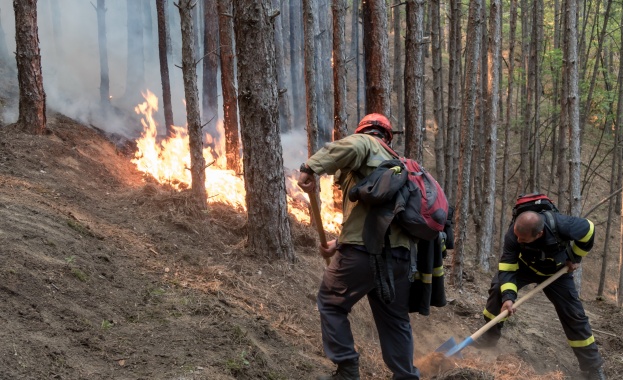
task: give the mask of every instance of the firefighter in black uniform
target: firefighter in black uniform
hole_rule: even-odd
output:
[[[579,267],[580,260],[593,248],[594,238],[594,225],[590,220],[556,213],[545,214],[532,211],[525,211],[518,216],[505,235],[503,252],[499,262],[499,271],[493,278],[484,314],[485,321],[489,321],[504,310],[508,310],[510,317],[515,311],[513,304],[517,298],[517,293],[523,286],[533,283],[540,283],[566,265],[570,270],[542,290],[555,307],[568,341],[579,362],[580,368],[589,379],[606,380],[603,368],[603,360],[598,351],[590,325],[574,284],[572,272]],[[494,347],[501,336],[503,321],[490,329],[475,342],[476,347]]]

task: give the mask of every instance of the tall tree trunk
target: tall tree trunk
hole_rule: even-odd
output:
[[[456,287],[462,289],[464,253],[466,249],[469,199],[469,191],[472,155],[471,150],[475,125],[476,90],[478,73],[478,64],[480,57],[481,21],[481,10],[482,4],[481,0],[471,0],[469,7],[469,17],[467,34],[472,37],[466,44],[465,93],[462,104],[461,113],[462,118],[460,139],[461,155],[458,182],[456,222],[456,240],[455,249],[452,261],[452,279]]]
[[[332,60],[326,58],[332,56],[333,44],[332,29],[332,14],[330,10],[330,2],[333,0],[316,0],[317,25],[316,50],[317,79],[318,93],[321,95],[317,98],[318,104],[319,137],[322,144],[331,141],[333,135],[334,117],[334,112],[332,99],[334,99],[333,86],[333,75]]]
[[[106,11],[105,0],[97,0],[97,6],[96,10],[97,14],[98,34],[99,59],[100,67],[100,103],[103,111],[106,112],[110,109],[109,73],[108,62],[107,36],[106,27]]]
[[[37,16],[37,0],[14,0],[13,5],[15,17],[16,37],[16,59],[18,74],[19,96],[19,114],[16,127],[26,132],[34,134],[43,134],[46,129],[46,96],[43,85],[43,81],[38,33]]]
[[[217,79],[218,71],[218,57],[217,53],[219,44],[218,41],[218,20],[215,16],[217,15],[217,7],[216,0],[203,0],[203,22],[204,26],[203,41],[203,64],[202,99],[203,121],[206,126],[206,131],[211,135],[212,139],[217,139],[218,103]]]
[[[532,34],[530,47],[529,70],[529,80],[528,99],[527,106],[529,118],[527,118],[528,125],[531,125],[533,139],[531,145],[529,187],[533,193],[540,190],[540,169],[541,164],[540,139],[540,105],[541,79],[540,66],[543,32],[542,33],[543,19],[542,0],[534,0],[533,4],[532,21]]]
[[[242,142],[244,147],[244,172],[248,220],[247,228],[248,234],[247,243],[249,253],[270,258],[276,257],[293,261],[295,257],[292,243],[290,223],[287,212],[286,191],[281,140],[278,124],[278,95],[274,40],[274,14],[269,0],[237,0],[234,6],[234,21],[236,44]]]
[[[504,146],[502,178],[501,212],[500,217],[499,241],[498,252],[502,252],[504,235],[506,232],[506,218],[507,202],[509,170],[509,144],[511,129],[511,119],[513,107],[514,76],[515,58],[515,41],[517,18],[517,0],[511,0],[510,5],[510,22],[508,64],[508,85],[506,102],[507,102],[506,112]]]
[[[303,35],[302,0],[290,0],[290,51],[291,55],[290,60],[290,64],[292,88],[294,123],[301,128],[306,124],[306,110],[304,109],[306,92],[305,88],[304,69],[304,48]]]
[[[521,97],[522,104],[520,109],[522,110],[523,120],[521,131],[520,150],[520,169],[519,184],[520,192],[525,192],[529,176],[529,165],[530,163],[529,148],[531,140],[530,112],[531,108],[528,102],[530,100],[528,90],[528,82],[527,77],[529,70],[529,52],[530,48],[529,43],[530,30],[531,26],[529,15],[532,13],[529,10],[528,0],[520,0],[521,14],[521,43],[522,41],[521,58],[522,67],[521,76],[522,76]]]
[[[400,131],[404,131],[404,92],[403,88],[404,80],[403,76],[404,72],[402,68],[402,43],[401,26],[400,7],[397,6],[393,8],[393,26],[392,26],[394,35],[393,42],[394,49],[393,53],[394,55],[393,80],[392,91],[396,97],[396,102],[392,116],[392,125],[395,130]]]
[[[502,8],[500,0],[491,0],[489,22],[488,65],[487,112],[485,154],[484,186],[482,214],[482,225],[481,234],[478,240],[481,242],[478,260],[481,267],[486,271],[490,271],[490,258],[492,254],[492,245],[494,234],[496,179],[497,167],[496,162],[498,138],[497,134],[499,114],[500,86],[501,33],[502,21]]]
[[[568,56],[569,52],[568,45],[569,41],[568,24],[568,0],[564,0],[562,7],[563,16],[562,19],[564,33],[562,33],[563,39],[563,64],[562,71],[560,124],[558,138],[558,156],[559,156],[557,169],[558,185],[558,208],[564,213],[570,213],[569,189],[569,169],[568,165],[569,161],[569,89],[568,83],[569,79],[565,65],[569,58]]]
[[[284,17],[280,12],[279,16],[275,17],[275,47],[277,66],[277,74],[279,94],[279,122],[281,133],[289,132],[292,128],[292,120],[290,111],[289,98],[287,93],[288,89],[287,79],[285,67],[283,29],[283,25],[282,21]],[[272,5],[274,9],[279,10],[281,9],[281,0],[272,0]]]
[[[443,80],[442,61],[442,56],[440,14],[440,0],[435,0],[430,2],[431,14],[431,41],[433,88],[433,106],[435,141],[435,157],[436,177],[443,189],[446,187],[445,180],[446,179],[444,150],[446,145],[444,136],[446,131],[444,116]]]
[[[356,118],[356,124],[362,119],[361,110],[361,105],[362,101],[360,71],[360,34],[359,32],[360,28],[359,17],[360,19],[359,1],[353,2],[352,13],[352,24],[351,31],[352,35],[351,40],[351,56],[354,60],[355,70],[356,103],[356,110],[355,114]]]
[[[172,107],[170,80],[169,74],[168,61],[167,29],[168,29],[166,13],[166,0],[156,0],[158,35],[158,41],[159,61],[163,100],[163,106],[166,130],[166,137],[174,137],[174,126]]]
[[[405,156],[410,157],[423,164],[423,145],[424,111],[423,107],[424,97],[424,43],[423,39],[424,13],[424,0],[407,0],[407,31],[405,45]]]
[[[223,101],[223,107],[225,142],[227,169],[232,170],[236,173],[241,173],[242,171],[240,156],[240,148],[238,122],[238,113],[237,94],[235,82],[234,53],[234,29],[232,17],[232,4],[231,0],[218,0],[218,11],[220,50],[221,74],[221,81]]]
[[[127,29],[128,33],[127,56],[126,84],[125,97],[130,103],[136,103],[145,84],[144,69],[144,61],[143,26],[141,3],[138,1],[127,1]]]
[[[461,54],[461,4],[460,0],[451,0],[451,16],[450,39],[449,64],[448,73],[448,119],[446,136],[446,154],[445,158],[446,166],[446,171],[445,190],[450,204],[456,204],[456,194],[454,190],[457,186],[458,172],[458,136],[460,112],[460,90]]]
[[[198,208],[202,210],[207,210],[207,196],[205,184],[206,177],[205,170],[206,166],[203,154],[202,129],[200,117],[199,96],[197,85],[197,79],[195,55],[193,39],[195,34],[193,24],[192,15],[193,9],[196,4],[196,0],[178,0],[178,6],[180,15],[182,43],[182,68],[186,103],[187,123],[188,128],[191,169],[192,193],[193,199]]]
[[[154,41],[152,15],[151,0],[142,0],[142,10],[143,14],[144,26],[144,45],[146,48],[146,60],[149,62],[153,61],[154,57],[154,52],[156,45]]]
[[[334,95],[334,115],[333,140],[339,140],[348,135],[347,123],[347,94],[346,77],[345,46],[345,21],[347,6],[347,0],[333,0],[332,6],[333,18],[333,73]]]
[[[580,135],[580,107],[578,55],[577,16],[577,0],[567,0],[567,26],[568,42],[567,46],[568,52],[568,59],[564,64],[568,79],[568,102],[570,133],[569,185],[569,191],[571,206],[571,215],[576,216],[580,215],[582,205],[580,188],[581,162]],[[581,294],[582,268],[580,267],[575,273],[574,279],[578,293]]]
[[[379,113],[389,117],[391,112],[390,103],[389,59],[388,52],[387,17],[386,5],[385,0],[369,0],[363,3],[363,41],[365,61],[366,95],[366,114],[373,113]]]
[[[305,81],[306,97],[307,131],[308,153],[312,154],[317,151],[320,147],[318,135],[318,113],[317,106],[316,83],[315,47],[314,28],[314,0],[303,0],[304,40],[304,63]]]

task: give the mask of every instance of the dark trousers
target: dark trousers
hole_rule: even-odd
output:
[[[598,351],[591,329],[588,318],[585,314],[583,306],[580,300],[574,283],[572,274],[566,273],[542,290],[554,306],[568,341],[579,362],[580,369],[584,371],[599,367],[603,364],[603,360]],[[498,316],[502,306],[502,300],[498,276],[494,275],[484,313],[486,321],[492,320],[489,316]],[[541,283],[548,277],[538,275],[521,262],[517,274],[517,286],[520,290],[523,286],[533,283]],[[489,330],[482,338],[498,340],[501,335],[501,330],[504,322],[500,322]]]
[[[343,246],[334,256],[330,266],[326,269],[319,289],[317,301],[320,317],[324,350],[328,358],[335,363],[339,363],[360,357],[354,347],[354,341],[348,317],[353,306],[366,295],[373,315],[379,336],[384,362],[393,374],[393,379],[419,379],[419,370],[413,366],[413,340],[408,311],[408,303],[410,283],[408,279],[409,261],[394,258],[392,263],[396,298],[392,303],[386,304],[378,297],[375,289],[374,274],[371,268],[369,254],[353,246]]]

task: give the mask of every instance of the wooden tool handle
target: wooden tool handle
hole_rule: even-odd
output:
[[[563,268],[531,290],[525,295],[519,299],[514,302],[514,307],[516,308],[524,302],[529,299],[535,294],[543,289],[564,274],[568,272],[566,264]],[[508,311],[506,309],[482,327],[477,331],[471,335],[471,339],[476,340],[477,339],[488,330],[508,315]]]
[[[325,232],[323,228],[321,216],[318,199],[317,200],[316,192],[312,191],[312,192],[308,193],[312,210],[313,217],[316,225],[321,244],[325,248],[327,248],[327,242]],[[330,263],[330,258],[325,257],[325,261],[328,267]]]

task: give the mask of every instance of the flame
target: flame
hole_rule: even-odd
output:
[[[169,185],[176,189],[181,190],[189,188],[191,184],[189,138],[185,127],[173,126],[174,136],[162,140],[158,138],[157,124],[152,116],[158,111],[158,97],[148,90],[142,94],[146,101],[135,107],[135,112],[140,115],[143,128],[141,136],[137,141],[137,151],[132,161],[140,171],[150,175],[160,183]],[[231,170],[226,170],[225,140],[219,136],[224,136],[224,125],[220,119],[217,125],[217,138],[206,133],[204,141],[211,145],[203,149],[203,154],[207,164],[205,184],[208,196],[208,203],[223,203],[231,206],[240,211],[246,211],[244,178]],[[342,212],[333,208],[333,176],[321,176],[320,181],[321,193],[320,193],[323,227],[326,231],[338,234],[341,228]],[[310,224],[309,207],[309,198],[297,185],[297,171],[286,175],[288,212],[297,220],[303,223]]]

